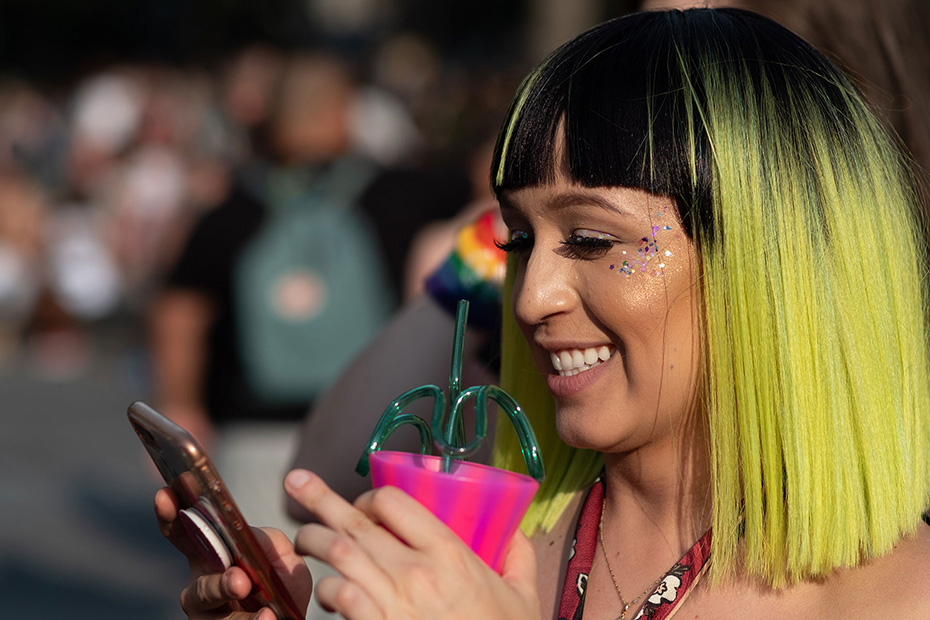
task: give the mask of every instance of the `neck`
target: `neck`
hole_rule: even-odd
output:
[[[673,562],[682,556],[711,525],[711,490],[707,444],[702,434],[684,433],[689,439],[672,438],[666,444],[652,445],[631,452],[605,454],[605,490],[604,533],[614,547],[633,557],[662,550],[662,556]]]

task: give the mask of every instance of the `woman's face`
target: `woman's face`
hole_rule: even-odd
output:
[[[509,250],[520,256],[512,298],[516,318],[557,403],[557,425],[560,436],[570,445],[610,452],[628,451],[670,437],[690,410],[698,375],[699,359],[694,248],[683,230],[672,199],[639,190],[615,187],[587,188],[573,183],[561,172],[554,183],[505,192],[500,197],[503,218],[509,229]]]

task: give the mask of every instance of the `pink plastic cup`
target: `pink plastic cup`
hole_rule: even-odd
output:
[[[506,546],[518,527],[539,485],[535,479],[529,476],[492,467],[453,459],[452,472],[441,472],[442,458],[435,456],[393,451],[379,451],[370,453],[369,458],[373,487],[397,486],[415,498],[455,532],[494,570],[500,572]]]

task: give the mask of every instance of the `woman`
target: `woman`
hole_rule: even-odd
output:
[[[533,71],[520,88],[497,144],[491,177],[508,230],[510,315],[503,338],[502,383],[531,414],[550,473],[523,525],[534,542],[516,535],[499,577],[409,497],[392,488],[367,493],[351,507],[308,471],[294,471],[284,483],[290,495],[320,520],[299,530],[294,548],[331,564],[342,576],[323,579],[315,589],[320,602],[349,618],[546,618],[793,617],[922,617],[930,604],[930,588],[920,574],[930,559],[930,530],[920,520],[930,497],[930,373],[927,357],[926,246],[909,167],[848,80],[812,47],[767,19],[737,9],[639,14],[602,24],[563,46]],[[223,617],[229,601],[246,595],[242,571],[205,575],[194,565],[194,577],[181,599],[190,617]],[[173,497],[162,491],[156,505],[164,529],[179,545]],[[497,463],[520,466],[506,425],[498,429]],[[292,547],[280,536],[273,547],[283,566],[300,565]],[[306,592],[309,580],[302,572],[291,580]]]
[[[292,466],[314,470],[347,499],[353,499],[370,488],[367,480],[354,474],[357,446],[363,445],[385,403],[411,386],[427,383],[442,385],[447,381],[450,333],[458,299],[469,298],[472,303],[466,344],[480,354],[464,356],[477,377],[464,385],[499,383],[499,321],[478,322],[481,307],[486,316],[500,316],[502,277],[497,270],[474,270],[473,265],[487,264],[489,253],[472,241],[481,237],[482,217],[460,230],[455,222],[445,230],[457,236],[441,242],[455,248],[426,284],[429,294],[404,305],[378,339],[365,349],[322,397],[305,420]],[[925,0],[695,0],[646,0],[622,3],[643,10],[661,8],[689,8],[701,6],[744,8],[773,19],[813,44],[853,77],[872,109],[908,151],[926,197],[930,161],[930,81],[925,77],[930,74],[930,18]],[[407,439],[399,433],[392,438],[392,447],[403,450],[418,450],[418,436],[412,432]],[[415,363],[393,364],[400,346]],[[346,424],[346,411],[355,412],[358,424]],[[295,518],[307,520],[305,512],[292,504]],[[499,225],[499,210],[493,205],[494,226]],[[359,381],[367,388],[359,391]]]

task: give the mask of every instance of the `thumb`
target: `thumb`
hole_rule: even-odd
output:
[[[537,565],[535,549],[530,541],[522,531],[518,530],[512,538],[506,551],[501,571],[502,578],[520,594],[530,600],[538,600],[537,585]]]

